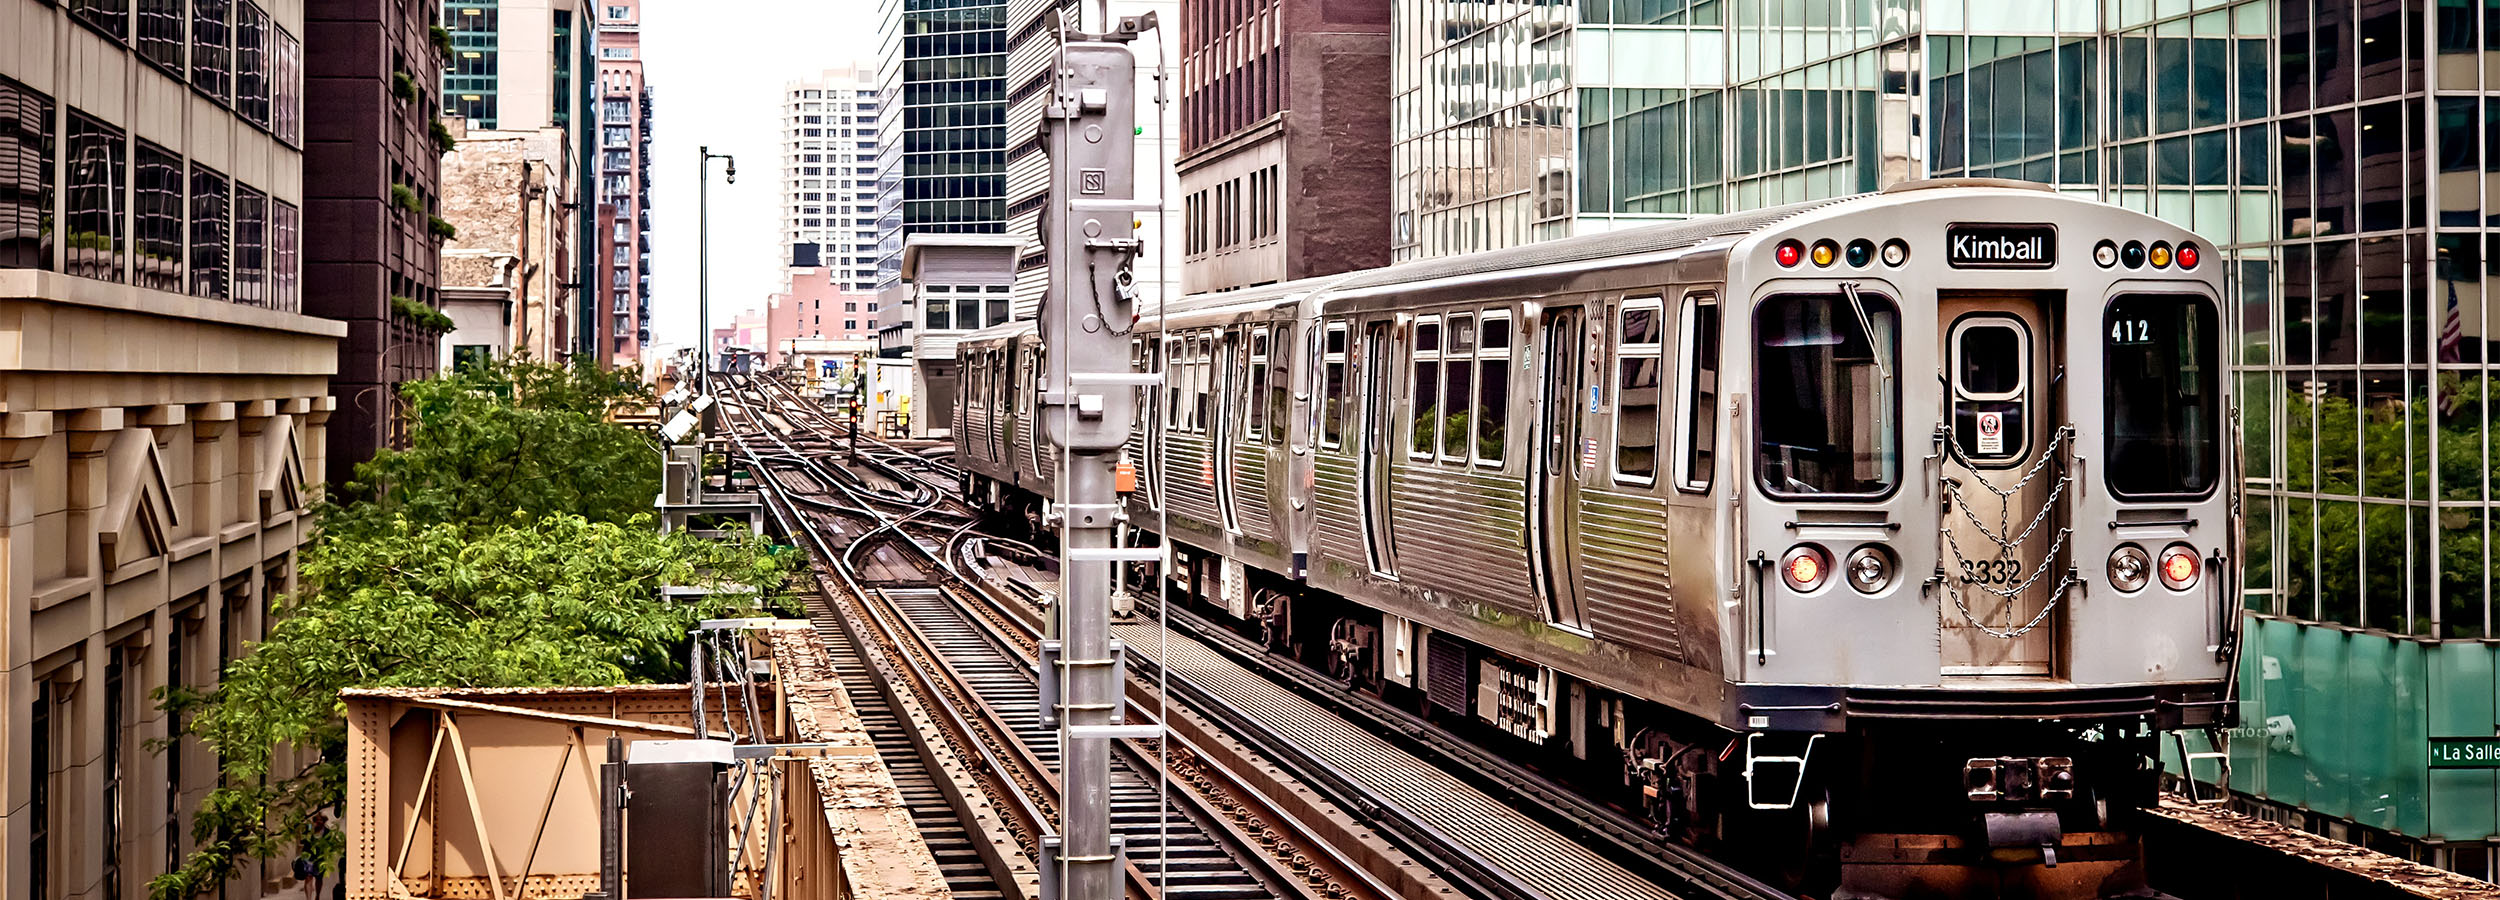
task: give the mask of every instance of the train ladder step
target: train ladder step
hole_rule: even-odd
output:
[[[2184,731],[2173,732],[2174,743],[2181,760],[2181,774],[2187,798],[2192,804],[2210,806],[2226,804],[2230,797],[2231,764],[2227,735],[2217,729],[2206,729],[2207,742],[2212,751],[2189,752]],[[2205,783],[2197,779],[2196,766],[2199,761],[2213,761],[2216,778],[2211,785],[2213,789],[2210,795],[2204,791]]]

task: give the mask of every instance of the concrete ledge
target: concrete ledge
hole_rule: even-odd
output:
[[[284,331],[335,338],[344,337],[347,329],[345,322],[133,286],[30,269],[0,269],[0,299],[17,299],[107,309],[242,327]]]
[[[2190,805],[2166,796],[2159,807],[2145,812],[2146,865],[2152,888],[2185,900],[2404,900],[2411,898],[2459,900],[2500,896],[2500,886],[2222,809]]]

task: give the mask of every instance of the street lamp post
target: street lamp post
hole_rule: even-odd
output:
[[[710,339],[708,289],[708,207],[709,163],[715,159],[725,160],[725,183],[735,184],[735,158],[727,154],[712,154],[706,145],[699,148],[700,156],[698,215],[699,246],[698,251],[698,313],[696,351],[696,382],[700,389],[708,389]]]

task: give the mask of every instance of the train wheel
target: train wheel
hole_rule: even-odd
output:
[[[1291,599],[1287,594],[1267,589],[1260,589],[1254,594],[1251,612],[1255,618],[1263,645],[1273,651],[1291,654]]]

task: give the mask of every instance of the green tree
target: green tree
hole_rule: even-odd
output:
[[[300,555],[301,590],[283,601],[266,638],[228,666],[215,688],[166,696],[166,709],[221,759],[221,781],[191,817],[199,848],[180,868],[151,882],[154,898],[192,897],[232,876],[247,858],[292,858],[306,841],[321,866],[335,872],[344,841],[338,828],[314,834],[310,817],[344,798],[345,724],[338,692],[349,687],[594,685],[682,679],[686,631],[701,619],[746,614],[773,605],[764,593],[785,575],[774,549],[755,535],[716,541],[659,532],[646,512],[657,490],[657,448],[646,435],[607,421],[610,410],[645,399],[637,379],[592,368],[504,362],[409,385],[410,448],[379,454],[317,519],[322,532]],[[712,592],[697,602],[663,600],[661,587],[695,585]]]

